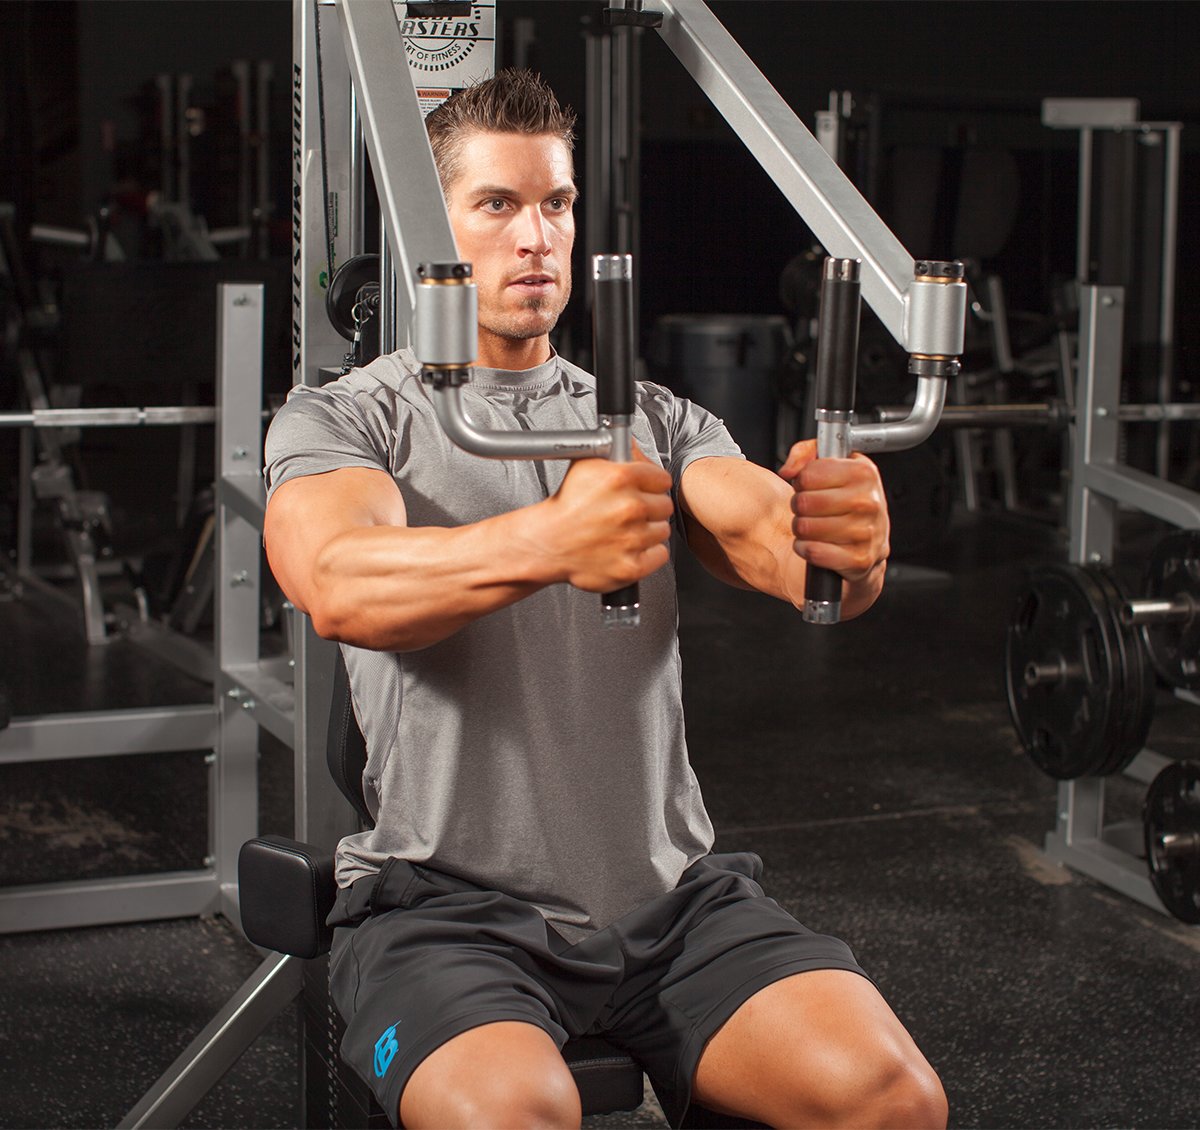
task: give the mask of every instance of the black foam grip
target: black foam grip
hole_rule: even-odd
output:
[[[823,281],[820,303],[818,347],[815,378],[816,406],[819,410],[852,412],[855,404],[855,385],[861,300],[860,281],[826,277]]]
[[[594,298],[593,319],[595,372],[597,383],[597,411],[600,416],[633,415],[635,403],[634,382],[635,374],[633,319],[633,285],[631,279],[594,279]]]

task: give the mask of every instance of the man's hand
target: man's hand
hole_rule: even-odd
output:
[[[857,453],[846,459],[818,459],[815,439],[795,443],[779,473],[796,491],[792,498],[794,551],[812,565],[832,569],[852,585],[864,581],[890,554],[890,525],[884,491],[877,466],[865,456]]]
[[[557,493],[544,503],[546,524],[539,523],[538,551],[553,562],[557,578],[586,591],[609,592],[640,580],[664,565],[669,557],[668,542],[673,505],[669,495],[672,483],[670,474],[651,462],[635,448],[633,462],[623,463],[593,458],[574,461]]]

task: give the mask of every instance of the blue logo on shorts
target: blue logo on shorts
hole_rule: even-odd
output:
[[[381,1035],[374,1048],[374,1069],[376,1077],[382,1079],[390,1066],[399,1049],[394,1035],[399,1022],[390,1027]]]

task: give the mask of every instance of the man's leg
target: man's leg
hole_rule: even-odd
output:
[[[579,1127],[582,1116],[578,1088],[553,1039],[538,1025],[516,1021],[501,1021],[474,1027],[442,1044],[416,1067],[403,1090],[399,1104],[400,1123],[408,1130],[421,1130],[426,1127],[442,1130],[490,1128],[501,1129]]]
[[[798,973],[767,986],[745,1001],[706,1044],[695,1073],[692,1101],[711,1109],[781,1127],[945,1127],[948,1107],[940,1081],[900,1022],[869,980],[852,971],[832,969]]]

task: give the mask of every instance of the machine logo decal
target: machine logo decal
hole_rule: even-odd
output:
[[[402,18],[401,27],[410,64],[416,69],[427,73],[444,72],[463,62],[473,52],[480,38],[491,39],[494,32],[485,25],[482,6],[474,5],[471,18],[444,18],[424,19]]]

